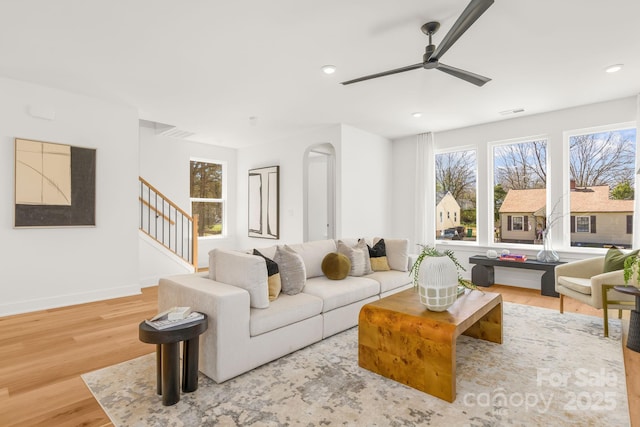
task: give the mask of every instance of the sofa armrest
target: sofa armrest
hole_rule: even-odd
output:
[[[606,284],[609,285],[625,285],[624,278],[624,270],[618,270],[596,275],[591,278],[592,294],[594,301],[596,301],[597,306],[602,306],[602,286]],[[613,290],[609,290],[610,299],[633,301],[635,297],[619,293]]]
[[[195,311],[206,313],[208,317],[208,330],[200,337],[200,370],[215,381],[220,382],[225,380],[226,372],[234,371],[237,363],[237,355],[247,348],[250,337],[250,300],[249,293],[241,288],[212,280],[201,274],[188,274],[163,278],[159,280],[158,300],[159,310],[165,310],[173,306],[189,306]]]

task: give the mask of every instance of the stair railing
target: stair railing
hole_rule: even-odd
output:
[[[139,176],[140,186],[139,200],[140,204],[140,218],[139,229],[154,240],[185,261],[194,266],[196,272],[198,268],[198,240],[197,236],[198,224],[198,215],[191,216],[144,179]]]

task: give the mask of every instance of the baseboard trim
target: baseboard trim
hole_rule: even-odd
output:
[[[0,304],[0,316],[6,316],[26,313],[92,302],[141,294],[141,285],[132,285],[86,292],[62,295],[53,297],[33,299],[2,304]]]

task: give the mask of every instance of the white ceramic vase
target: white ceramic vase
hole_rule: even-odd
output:
[[[443,256],[431,257],[427,256],[422,261],[419,268],[418,285],[418,289],[421,303],[425,305],[429,310],[438,312],[447,310],[457,299],[458,279],[458,275],[456,267],[452,260],[447,256]]]

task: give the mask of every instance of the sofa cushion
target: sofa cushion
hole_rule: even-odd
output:
[[[381,294],[389,291],[395,289],[402,287],[411,283],[412,279],[408,272],[404,272],[395,270],[388,271],[380,272],[375,272],[370,274],[363,277],[368,278],[378,281],[380,285],[380,292]]]
[[[272,302],[267,310],[263,310],[251,309],[250,316],[250,335],[255,336],[281,328],[312,317],[321,314],[323,303],[320,298],[304,293],[299,293],[295,295],[289,295],[283,294],[276,300]]]
[[[369,272],[370,266],[367,262],[368,248],[367,250],[366,245],[363,240],[362,243],[358,243],[355,247],[351,247],[339,239],[337,249],[338,253],[345,255],[350,260],[351,266],[349,274],[351,276],[361,276]]]
[[[250,298],[250,306],[256,308],[265,308],[269,307],[269,294],[268,287],[267,268],[263,258],[244,253],[217,249],[215,253],[215,262],[216,280],[231,285],[242,288],[248,291]]]
[[[277,263],[271,259],[265,256],[260,252],[254,248],[253,254],[262,257],[265,261],[267,269],[268,279],[269,300],[274,301],[279,295],[281,291],[281,280]]]
[[[370,261],[372,271],[386,271],[390,270],[390,268],[387,259],[386,252],[385,243],[384,239],[380,239],[376,244],[372,246],[368,246],[368,250]]]
[[[408,250],[409,243],[408,239],[393,239],[385,238],[385,243],[387,260],[389,265],[392,270],[404,271],[408,271],[408,264],[409,256],[408,257],[409,248]],[[378,242],[382,238],[374,238],[374,244]]]
[[[605,255],[603,273],[620,270],[624,269],[624,263],[627,258],[637,255],[639,251],[637,250],[628,253],[624,253],[619,249],[615,247],[611,247]]]
[[[565,276],[558,276],[558,284],[559,284],[569,289],[585,295],[591,295],[592,291],[591,282],[590,278],[581,278]]]
[[[351,268],[350,260],[344,254],[333,252],[326,255],[323,260],[321,265],[324,275],[328,278],[334,280],[341,280],[347,277]]]
[[[303,293],[305,293],[319,297],[323,300],[323,313],[327,312],[334,309],[348,305],[379,294],[380,290],[380,286],[377,281],[367,278],[350,276],[338,282],[322,276],[314,278],[308,280]]]
[[[289,247],[301,256],[304,262],[307,278],[323,276],[321,265],[326,254],[336,251],[336,245],[334,240],[319,240],[298,244],[290,245]]]
[[[274,256],[274,260],[278,265],[280,272],[282,292],[289,295],[294,295],[302,291],[305,285],[306,277],[305,265],[301,256],[285,245],[283,246],[278,246]]]

